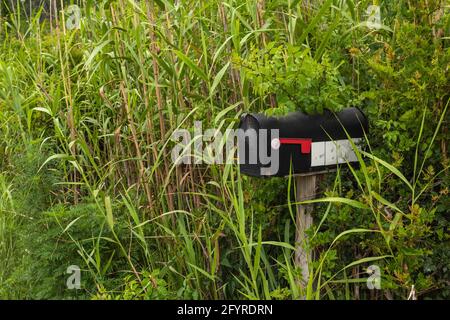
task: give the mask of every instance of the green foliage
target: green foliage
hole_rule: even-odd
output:
[[[352,89],[340,83],[341,78],[339,74],[338,67],[333,65],[325,55],[319,62],[311,57],[310,50],[288,44],[279,44],[272,42],[262,49],[253,48],[245,60],[235,57],[236,65],[242,67],[245,77],[255,94],[263,98],[263,101],[267,101],[266,96],[274,95],[278,104],[273,108],[266,108],[265,112],[271,115],[281,115],[295,111],[302,111],[309,114],[322,113],[326,109],[337,112],[345,106]]]
[[[122,281],[124,283],[124,287],[120,289],[120,294],[111,294],[102,289],[94,296],[93,300],[137,300],[156,300],[175,299],[179,298],[176,293],[170,292],[166,281],[160,277],[160,270],[156,269],[151,274],[147,271],[143,271],[140,276],[140,280],[137,280],[135,276],[130,275],[125,277]]]
[[[365,10],[370,1],[194,1],[162,2],[152,7],[153,1],[104,1],[100,3],[79,0],[83,16],[79,30],[63,30],[64,11],[59,16],[59,28],[38,16],[31,20],[29,8],[0,12],[0,41],[0,257],[0,298],[189,299],[300,299],[407,299],[413,287],[420,299],[449,298],[449,208],[448,107],[450,87],[450,16],[446,2],[437,0],[380,1],[383,24],[380,29],[367,28]],[[294,183],[292,179],[259,180],[241,176],[234,165],[198,165],[173,167],[168,139],[174,128],[190,128],[195,120],[203,120],[203,127],[234,127],[242,112],[263,112],[278,116],[296,110],[312,114],[328,109],[335,111],[355,105],[367,113],[370,123],[367,152],[361,155],[359,168],[349,167],[327,176],[321,187],[325,196],[314,203],[314,227],[307,232],[317,259],[310,265],[312,284],[306,288],[299,286],[302,271],[294,265],[295,225]],[[76,264],[82,268],[82,290],[66,289],[67,267]],[[366,290],[367,268],[375,263],[382,271],[382,290]]]

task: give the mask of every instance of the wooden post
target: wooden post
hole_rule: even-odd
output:
[[[300,282],[300,286],[302,289],[306,289],[309,279],[309,271],[308,264],[313,258],[312,254],[308,247],[307,237],[305,231],[310,228],[313,222],[312,214],[313,208],[312,203],[307,205],[297,205],[296,224],[295,245],[296,249],[295,254],[295,265],[301,268],[302,279]],[[314,199],[316,195],[316,189],[319,175],[315,174],[311,174],[307,175],[301,175],[296,177],[296,202],[299,202]]]

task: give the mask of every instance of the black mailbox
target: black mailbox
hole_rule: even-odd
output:
[[[368,133],[368,122],[364,114],[358,108],[348,108],[338,113],[327,111],[320,115],[309,115],[299,112],[295,112],[279,118],[269,117],[262,114],[246,114],[242,116],[239,127],[241,135],[239,141],[239,161],[241,173],[252,176],[288,176],[292,165],[292,174],[300,174],[318,172],[334,168],[339,164],[358,161],[346,132],[357,146],[364,140],[364,132]]]

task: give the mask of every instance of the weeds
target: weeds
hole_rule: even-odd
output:
[[[413,284],[420,297],[448,297],[448,250],[448,67],[450,60],[448,45],[449,14],[445,1],[382,2],[383,27],[378,30],[367,29],[365,10],[372,1],[286,1],[136,1],[73,1],[82,8],[79,28],[69,29],[65,23],[72,18],[63,1],[48,0],[35,8],[23,8],[5,0],[0,7],[0,156],[0,298],[189,299],[325,299],[406,299]],[[259,181],[241,175],[234,165],[175,165],[169,160],[173,141],[169,138],[176,128],[192,128],[196,119],[223,129],[234,127],[242,111],[281,113],[295,109],[316,113],[327,107],[336,110],[348,106],[360,106],[369,117],[372,125],[367,150],[358,153],[359,168],[343,168],[326,179],[322,188],[324,196],[315,200],[315,226],[310,231],[311,247],[318,257],[310,266],[310,281],[305,291],[298,286],[302,272],[294,264],[294,190],[291,178]],[[82,268],[82,291],[70,291],[65,287],[66,267],[76,264]],[[367,290],[367,268],[376,263],[382,270],[382,290]]]

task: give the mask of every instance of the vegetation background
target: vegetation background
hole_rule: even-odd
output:
[[[450,96],[450,6],[447,0],[360,1],[356,0],[209,0],[201,1],[131,0],[27,1],[1,0],[0,16],[0,299],[409,299],[450,299],[448,108]],[[315,224],[309,235],[316,258],[310,267],[310,283],[305,289],[298,285],[302,274],[293,262],[295,204],[293,179],[257,179],[241,176],[234,165],[193,165],[176,167],[168,159],[173,142],[169,136],[177,127],[190,128],[197,119],[206,126],[224,129],[235,126],[242,112],[262,112],[278,115],[297,109],[312,114],[327,108],[336,111],[349,106],[359,106],[369,117],[368,151],[359,153],[360,168],[343,168],[323,182],[314,213]],[[81,290],[66,289],[67,269],[71,265],[81,266]],[[368,266],[379,265],[381,273],[381,290],[369,290],[366,285]],[[381,6],[382,25],[375,29],[368,24],[367,8],[372,4]],[[67,29],[75,17],[68,5],[76,4],[81,8],[79,28]]]

